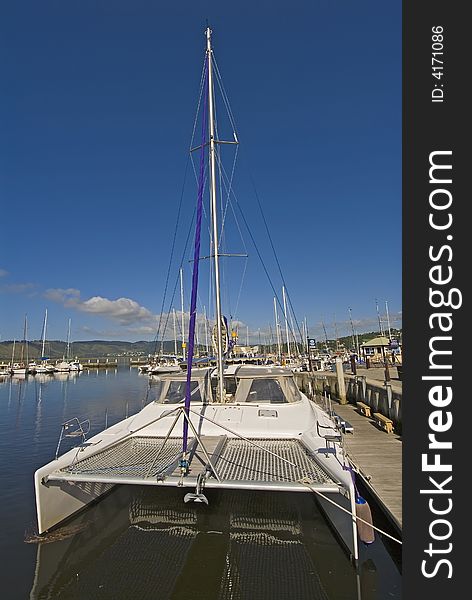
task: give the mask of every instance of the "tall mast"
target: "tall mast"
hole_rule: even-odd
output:
[[[376,306],[376,310],[378,318],[380,333],[380,334],[383,338],[384,334],[384,332],[380,315],[378,303],[377,299],[375,300]]]
[[[26,358],[26,362],[28,365],[29,361],[29,353],[28,340],[27,321],[27,315],[25,315],[25,340]]]
[[[352,310],[350,307],[348,308],[349,314],[351,327],[352,333],[352,346],[355,350],[356,346],[355,339],[355,334],[353,322],[352,317]]]
[[[307,318],[305,315],[304,322],[304,337],[305,343],[306,353],[309,353],[308,333],[307,322]]]
[[[195,322],[196,320],[195,327],[195,335],[196,347],[195,354],[198,358],[200,356],[199,347],[199,342],[200,344],[199,337],[199,329],[198,314],[196,310],[195,315]]]
[[[385,304],[386,308],[386,312],[388,331],[388,335],[390,341],[392,339],[391,334],[391,329],[389,315],[388,306],[388,302],[386,299]]]
[[[180,268],[180,284],[181,306],[181,315],[182,327],[181,325],[182,333],[182,349],[183,359],[185,362],[185,331],[184,310],[184,306],[183,283],[183,270],[184,269]]]
[[[70,350],[70,336],[71,324],[71,320],[69,317],[68,324],[68,331],[67,342],[66,359],[69,360]]]
[[[208,324],[206,312],[206,308],[204,305],[204,318],[205,334],[205,338],[206,354],[207,358],[209,355],[209,348],[208,329]]]
[[[47,309],[46,307],[44,320],[43,327],[42,343],[41,360],[44,360],[45,352],[45,339],[46,335],[47,315]]]
[[[336,315],[334,314],[333,316],[335,333],[336,343],[336,351],[340,350],[339,349],[339,337],[337,325],[336,319]]]
[[[324,333],[325,338],[325,342],[326,350],[330,349],[329,348],[327,332],[325,325],[325,324],[322,320],[321,322]]]
[[[287,350],[288,357],[290,358],[290,354],[291,354],[290,350],[289,332],[288,327],[287,312],[286,299],[285,292],[285,288],[286,287],[282,286],[283,304],[284,309],[285,325],[286,332]]]
[[[215,144],[213,90],[213,76],[212,59],[211,36],[211,30],[208,26],[206,30],[207,43],[208,65],[208,102],[210,153],[210,192],[212,223],[214,268],[215,289],[216,329],[217,327],[217,354],[218,378],[219,400],[223,402],[225,397],[224,390],[222,332],[222,318],[220,289],[219,250],[217,216],[216,173],[215,156],[216,148]]]
[[[25,313],[24,327],[23,344],[22,342],[21,357],[20,361],[22,364],[26,357],[26,362],[28,362],[28,358],[27,337],[27,316]]]
[[[173,321],[174,339],[174,353],[177,358],[177,344],[176,325],[176,319],[175,308],[173,308]]]
[[[277,310],[276,297],[274,297],[274,307],[275,323],[276,331],[277,347],[277,351],[278,359],[280,362],[281,358],[281,352],[280,333]]]
[[[293,314],[294,313],[289,310],[289,314],[291,326],[291,331],[293,339],[293,345],[295,346],[294,355],[298,355],[300,354],[298,345],[295,334],[295,331],[293,319]]]

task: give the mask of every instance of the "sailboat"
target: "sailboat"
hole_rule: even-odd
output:
[[[35,368],[34,366],[35,373],[44,374],[51,374],[55,372],[55,367],[48,363],[49,358],[45,354],[46,336],[47,322],[48,312],[46,307],[45,312],[42,331],[42,336],[41,355],[39,363],[35,363]]]
[[[67,373],[71,371],[69,356],[70,350],[70,333],[71,321],[69,318],[68,325],[68,332],[66,346],[66,352],[61,361],[55,364],[55,368],[56,372],[63,373]]]
[[[161,375],[158,396],[140,411],[88,439],[85,424],[77,419],[63,424],[55,459],[37,470],[34,477],[38,527],[39,534],[44,534],[108,492],[116,485],[152,486],[182,488],[184,502],[210,503],[212,489],[276,492],[296,492],[313,494],[327,519],[335,529],[352,559],[356,561],[359,555],[357,522],[361,513],[366,516],[365,503],[356,490],[353,469],[344,450],[342,432],[330,414],[309,399],[297,388],[292,370],[276,366],[225,365],[225,346],[229,336],[221,310],[217,196],[216,152],[219,141],[215,134],[214,71],[211,29],[207,27],[203,85],[207,92],[203,107],[201,151],[187,357],[187,370]],[[209,168],[214,298],[216,367],[193,368],[193,363],[203,190],[205,178],[204,165],[207,160]],[[74,435],[80,444],[75,448],[59,456],[62,439]],[[367,526],[364,530],[364,542],[373,541],[373,530]]]
[[[29,361],[28,356],[27,328],[27,317],[25,314],[24,327],[24,331],[20,357],[19,362],[14,362],[14,355],[15,341],[13,347],[12,362],[10,372],[12,375],[19,376],[25,376],[29,373],[28,366]]]

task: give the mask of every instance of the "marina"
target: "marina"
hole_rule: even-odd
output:
[[[232,364],[226,362],[232,347],[229,342],[239,336],[223,314],[220,270],[225,256],[219,241],[229,226],[217,202],[226,185],[232,186],[231,180],[224,181],[223,144],[238,145],[238,137],[212,47],[212,29],[205,29],[206,44],[197,117],[201,123],[201,141],[198,146],[192,139],[191,152],[199,151],[199,168],[187,351],[183,342],[185,369],[175,360],[150,369],[152,374],[158,373],[156,400],[143,406],[142,410],[89,438],[90,421],[77,418],[63,422],[54,460],[37,469],[34,476],[38,534],[47,534],[109,493],[114,487],[123,485],[188,488],[183,501],[209,504],[206,489],[277,492],[297,492],[315,494],[320,507],[356,568],[360,559],[359,543],[372,544],[375,539],[370,507],[356,486],[356,470],[345,450],[341,429],[331,412],[311,401],[296,385],[293,372],[303,367],[303,361],[292,362],[292,350],[298,347],[295,337],[292,312],[288,312],[289,295],[282,286],[283,306],[289,363],[260,365]],[[195,368],[197,304],[201,255],[201,237],[206,181],[210,207],[210,275],[208,283],[213,292],[215,312],[212,340],[215,353],[214,367]],[[216,119],[216,91],[219,85],[234,141],[222,140],[217,132],[220,125]],[[63,454],[61,444],[67,438],[75,438],[81,443]],[[341,373],[343,360],[336,358],[336,369]],[[291,350],[289,322],[294,338]],[[66,354],[70,345],[70,319]]]
[[[225,598],[228,586],[238,584],[236,598],[249,598],[251,585],[263,593],[279,588],[281,598],[289,598],[296,589],[298,598],[365,599],[401,598],[401,563],[398,554],[391,556],[392,544],[384,535],[378,534],[373,544],[360,546],[359,570],[355,569],[319,508],[313,494],[286,492],[269,495],[265,492],[206,489],[210,504],[183,503],[185,489],[121,486],[88,510],[80,514],[41,542],[37,538],[30,472],[54,456],[62,423],[77,416],[91,420],[90,437],[102,429],[107,417],[109,426],[118,423],[125,415],[140,412],[143,403],[154,401],[157,389],[148,376],[139,374],[134,367],[24,378],[9,378],[0,382],[1,468],[11,484],[0,491],[6,516],[2,541],[2,555],[7,553],[15,567],[4,574],[5,596],[14,599],[48,597],[80,598],[99,590],[102,598],[127,598],[133,588],[144,597],[187,599],[190,585],[201,598]],[[145,577],[123,578],[119,574],[128,572],[131,555],[143,565],[150,565]],[[198,569],[209,569],[207,585],[199,580]],[[232,577],[225,566],[225,556],[230,558]],[[114,569],[103,568],[112,555]],[[292,565],[289,579],[284,566],[287,561]],[[254,556],[249,562],[241,562],[244,556]],[[171,556],[175,569],[167,568]],[[14,463],[7,458],[15,453]],[[374,515],[379,511],[371,504]]]
[[[369,600],[400,599],[402,566],[402,332],[391,325],[387,300],[385,322],[375,299],[379,331],[367,335],[367,321],[355,319],[351,305],[347,306],[351,335],[340,338],[333,310],[335,338],[329,340],[325,317],[321,316],[324,341],[313,333],[319,326],[297,316],[279,257],[293,280],[304,271],[301,236],[287,239],[300,195],[294,176],[287,176],[287,192],[274,179],[278,167],[266,164],[259,147],[259,121],[279,95],[266,95],[264,111],[257,105],[266,92],[249,59],[234,81],[231,67],[224,84],[214,45],[224,62],[246,49],[240,38],[214,32],[207,22],[198,43],[191,33],[171,75],[153,62],[142,81],[157,93],[146,114],[140,103],[149,96],[137,85],[127,90],[139,103],[122,114],[142,116],[149,138],[145,155],[153,167],[139,161],[140,178],[152,173],[159,180],[145,185],[149,199],[144,202],[137,180],[129,189],[140,204],[140,211],[104,211],[103,199],[90,196],[98,211],[91,223],[80,222],[89,211],[78,213],[72,227],[87,234],[80,252],[88,252],[88,235],[95,246],[120,246],[120,260],[105,274],[85,261],[64,273],[58,266],[50,281],[60,273],[64,287],[6,283],[0,290],[26,297],[25,310],[35,296],[52,303],[63,315],[72,310],[79,321],[73,343],[71,319],[67,313],[67,341],[51,338],[46,307],[40,339],[29,342],[31,317],[24,311],[23,334],[1,342],[0,389],[0,466],[8,483],[0,491],[6,519],[0,550],[14,564],[4,581],[7,598],[56,598],[253,600],[266,599]],[[330,238],[325,259],[322,291],[307,277],[303,309],[319,315],[321,303],[347,303],[345,290],[356,299],[357,285],[333,279],[327,256],[347,260],[353,240],[342,240],[342,249]],[[276,224],[270,229],[248,164],[241,159],[241,150],[254,144],[256,169],[270,174],[272,190],[267,196]],[[184,174],[177,172],[176,140],[182,141],[181,121],[193,119]],[[250,100],[240,127],[232,110],[233,85],[240,87],[235,106],[248,95]],[[173,98],[163,116],[154,107],[164,88]],[[157,164],[149,145],[150,139],[168,140]],[[127,130],[122,116],[111,124],[107,139]],[[292,168],[302,173],[301,145],[291,154]],[[312,211],[314,240],[323,221]],[[145,260],[135,261],[140,246],[149,248]],[[110,152],[113,173],[122,171]],[[276,134],[285,145],[284,124]],[[306,178],[304,194],[315,185]],[[10,271],[0,268],[0,277],[9,278]],[[250,333],[249,319],[260,322]],[[170,28],[163,33],[170,49]],[[92,285],[87,277],[94,271],[97,279]],[[125,296],[131,281],[134,297]],[[195,87],[192,107],[188,90]],[[108,169],[93,169],[105,177]]]

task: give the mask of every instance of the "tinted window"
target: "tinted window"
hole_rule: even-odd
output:
[[[264,403],[270,402],[271,403],[286,403],[287,401],[278,381],[274,379],[255,379],[253,381],[248,395],[247,402]]]
[[[162,402],[169,403],[177,403],[184,402],[185,399],[186,381],[171,381],[167,392]],[[191,401],[201,401],[200,393],[197,381],[190,381],[191,397]]]

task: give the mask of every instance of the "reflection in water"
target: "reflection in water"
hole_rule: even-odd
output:
[[[211,497],[210,506],[183,503],[181,490],[121,486],[104,500],[57,532],[52,538],[82,529],[68,538],[38,545],[35,579],[30,599],[56,598],[157,599],[162,600],[191,598],[231,600],[277,599],[344,600],[370,600],[383,598],[376,589],[375,565],[371,558],[364,562],[357,573],[340,547],[320,514],[312,497],[304,494],[270,494],[262,492],[248,492],[207,490]]]

